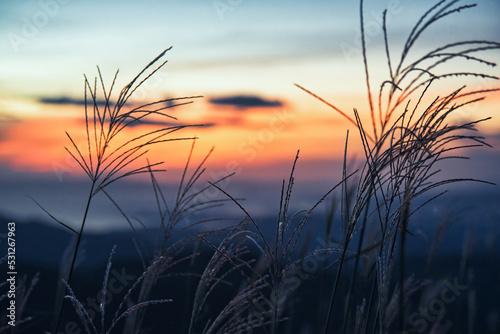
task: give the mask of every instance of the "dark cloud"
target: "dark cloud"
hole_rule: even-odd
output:
[[[61,96],[63,97],[45,97],[39,98],[39,102],[46,104],[63,105],[85,105],[85,100],[83,99],[77,99],[69,97]],[[102,106],[106,104],[106,100],[97,100],[97,105]],[[87,102],[88,104],[92,104],[92,100],[90,98]]]
[[[133,121],[130,117],[129,119],[130,123],[126,126],[131,127],[133,127],[141,125],[152,125],[156,126],[169,127],[178,126],[180,125],[174,122],[168,122],[162,121],[148,120],[148,119]]]
[[[184,126],[189,126],[189,125],[181,123],[169,122],[165,121],[147,120],[149,119],[142,120],[141,118],[141,120],[133,122],[127,126],[132,127],[140,125],[149,125],[165,127]],[[215,126],[215,123],[202,123],[204,124],[198,126],[202,127],[211,127]]]
[[[218,105],[232,106],[241,109],[261,107],[277,107],[282,106],[282,102],[277,100],[269,100],[258,96],[248,95],[236,95],[232,96],[214,98],[210,99],[209,102],[213,104]]]

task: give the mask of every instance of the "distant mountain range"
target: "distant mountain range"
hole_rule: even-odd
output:
[[[451,220],[450,226],[444,235],[439,246],[439,251],[447,254],[460,253],[466,236],[476,243],[476,252],[481,253],[488,248],[492,248],[500,253],[500,192],[468,193],[457,194],[456,190],[453,196],[447,195],[427,205],[410,218],[410,230],[416,238],[408,238],[410,243],[408,255],[412,256],[413,250],[422,257],[421,251],[428,249],[439,225],[445,220]],[[45,218],[16,221],[16,237],[18,261],[39,267],[59,268],[64,254],[73,251],[75,237],[74,233]],[[117,244],[116,258],[124,258],[137,257],[138,253],[134,241],[135,236],[131,229],[124,229],[100,233],[84,231],[81,250],[79,252],[79,265],[86,267],[105,262],[113,246]],[[324,215],[320,212],[315,215],[306,227],[306,232],[309,226],[312,231],[312,240],[322,236],[324,229]],[[274,235],[276,220],[273,216],[256,218],[265,234]],[[144,240],[148,240],[150,233],[156,235],[156,230],[146,231],[140,228],[138,232]],[[0,220],[2,226],[12,219],[0,214]],[[7,231],[5,227],[0,236],[4,237]],[[153,249],[152,243],[145,243]],[[0,245],[6,245],[0,240]]]

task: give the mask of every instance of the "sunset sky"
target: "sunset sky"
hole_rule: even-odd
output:
[[[181,124],[208,124],[204,127],[187,128],[177,134],[183,137],[198,137],[194,161],[198,161],[215,145],[215,150],[207,165],[215,176],[238,169],[231,188],[238,196],[245,196],[259,214],[267,210],[262,202],[272,197],[276,203],[271,210],[276,211],[281,180],[287,177],[297,150],[301,150],[297,177],[299,202],[311,196],[317,198],[338,180],[346,132],[351,131],[349,149],[353,157],[362,155],[355,128],[339,114],[295,86],[300,84],[351,115],[353,107],[357,108],[365,121],[369,122],[363,62],[359,41],[359,3],[355,1],[251,1],[247,0],[183,1],[120,1],[32,0],[26,1],[3,1],[0,6],[0,211],[13,218],[41,215],[40,210],[25,195],[31,196],[67,219],[80,214],[82,203],[77,199],[88,191],[81,172],[63,148],[68,145],[65,130],[78,140],[84,140],[83,73],[93,81],[99,65],[108,88],[116,70],[120,70],[115,92],[125,85],[151,60],[167,47],[174,46],[165,56],[169,63],[138,91],[133,102],[139,104],[172,97],[203,95],[192,104],[169,110]],[[396,60],[413,25],[436,1],[389,0],[385,1],[366,1],[365,12],[369,66],[375,95],[388,73],[380,21],[382,11],[387,8],[388,31],[392,57]],[[445,18],[422,35],[414,50],[418,56],[444,43],[461,40],[500,40],[500,3],[496,0],[479,0],[479,6]],[[493,178],[497,183],[500,164],[500,95],[497,91],[480,104],[467,107],[458,116],[458,121],[493,116],[481,129],[494,148],[471,153],[475,160],[453,168],[453,172],[472,172],[475,177]],[[185,162],[192,141],[166,144],[150,153],[150,160],[163,161],[173,180]],[[499,81],[475,78],[470,80],[450,79],[436,94],[444,95],[465,84],[472,89],[500,87]],[[500,76],[498,67],[466,65],[465,70]],[[491,62],[500,62],[500,52],[496,50],[480,54]],[[127,189],[136,193],[149,190],[138,180],[132,180],[134,186]],[[132,128],[130,134],[150,128],[154,125],[143,125]],[[67,191],[74,191],[75,199],[68,195]]]

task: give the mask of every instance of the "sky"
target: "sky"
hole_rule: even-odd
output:
[[[250,1],[246,0],[182,1],[123,1],[32,0],[26,1],[3,1],[0,6],[0,211],[15,219],[42,215],[41,211],[27,196],[34,198],[60,217],[77,224],[88,183],[79,167],[64,150],[69,143],[65,130],[79,142],[84,140],[83,113],[84,73],[92,82],[99,66],[107,88],[111,84],[115,70],[119,69],[116,87],[122,88],[147,64],[165,49],[172,46],[165,56],[169,63],[139,89],[132,101],[136,105],[161,99],[185,96],[202,96],[189,105],[170,109],[181,124],[206,124],[206,126],[187,128],[177,133],[183,137],[198,137],[193,160],[200,161],[211,148],[216,147],[207,164],[207,179],[237,171],[227,188],[238,196],[246,197],[250,207],[259,215],[278,210],[281,180],[288,177],[296,151],[301,149],[297,173],[297,204],[310,205],[339,180],[346,133],[350,129],[349,151],[352,158],[363,155],[355,128],[338,113],[293,85],[300,84],[351,115],[355,106],[365,121],[369,121],[362,53],[360,48],[359,5],[356,1]],[[380,85],[388,76],[380,14],[386,8],[391,55],[396,60],[413,25],[436,1],[389,0],[365,2],[366,43],[372,88]],[[415,57],[441,44],[458,40],[500,40],[500,3],[495,0],[480,0],[478,6],[444,18],[421,36],[414,49]],[[497,91],[480,104],[468,106],[458,114],[458,120],[494,116],[479,128],[494,147],[470,153],[474,160],[449,166],[451,174],[470,173],[474,176],[498,181],[500,130],[499,112],[500,95]],[[161,176],[167,184],[175,183],[186,160],[192,141],[185,141],[165,144],[147,155],[153,161],[165,161],[166,176]],[[142,179],[132,179],[117,189],[117,197],[127,204],[136,201],[147,207],[148,197],[140,195],[150,191]],[[436,94],[443,94],[466,84],[472,89],[499,87],[499,83],[489,79],[448,80]],[[478,70],[490,75],[500,76],[499,68],[478,64],[464,64],[466,70]],[[496,50],[480,54],[492,62],[500,62],[500,52]],[[110,218],[117,214],[103,204],[95,209]],[[133,135],[156,124],[136,126],[126,135]]]

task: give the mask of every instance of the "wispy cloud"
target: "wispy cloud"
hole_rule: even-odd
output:
[[[234,107],[238,109],[257,108],[268,107],[278,107],[283,105],[282,101],[276,100],[271,100],[263,98],[258,96],[252,95],[234,95],[232,96],[221,97],[215,98],[211,98],[209,101],[211,104],[229,106]]]

